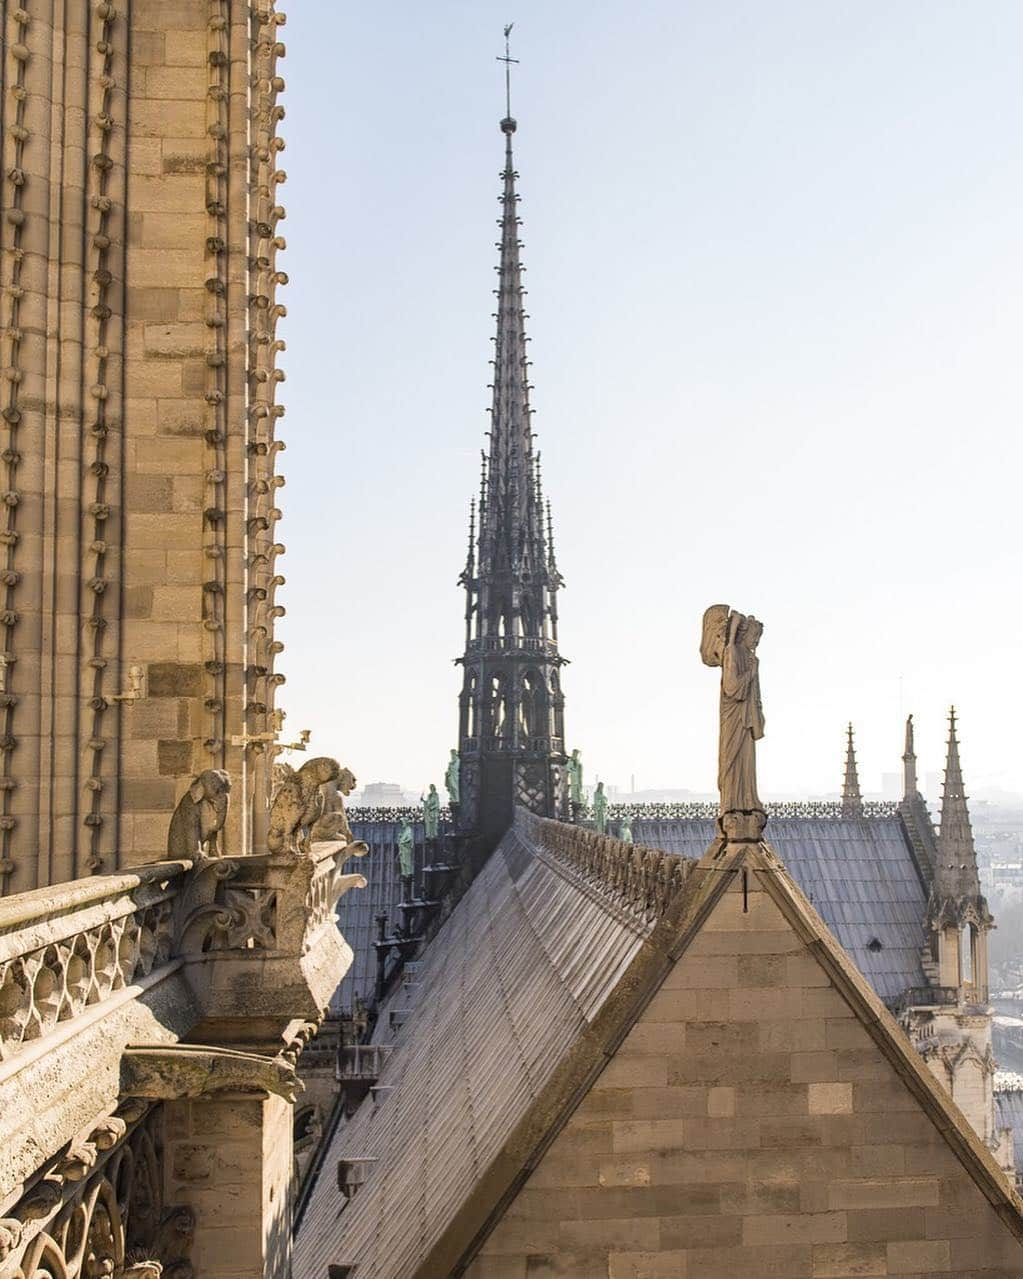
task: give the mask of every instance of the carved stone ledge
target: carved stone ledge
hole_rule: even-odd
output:
[[[251,1093],[274,1094],[293,1102],[300,1086],[293,1063],[283,1056],[266,1057],[259,1054],[212,1047],[179,1044],[173,1047],[130,1047],[123,1053],[121,1068],[122,1090],[126,1096],[151,1100],[172,1100],[228,1093]]]

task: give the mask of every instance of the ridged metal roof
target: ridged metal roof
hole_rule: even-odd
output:
[[[872,816],[861,818],[770,818],[765,836],[820,915],[882,999],[894,1000],[905,990],[928,985],[921,964],[927,897],[899,816]],[[714,821],[685,818],[634,822],[633,833],[636,841],[698,859],[716,836]]]
[[[653,926],[597,887],[587,885],[576,868],[542,852],[516,829],[509,832],[427,950],[418,974],[418,1012],[400,1031],[379,1081],[381,1104],[363,1103],[352,1121],[337,1130],[295,1238],[294,1274],[321,1279],[330,1264],[358,1264],[357,1276],[405,1279],[416,1273],[454,1217],[541,1096],[557,1068],[595,1020]],[[342,1210],[333,1167],[347,1157],[374,1159],[366,1186]]]
[[[356,994],[368,1003],[373,996],[376,972],[376,953],[372,944],[377,935],[376,914],[385,913],[389,916],[388,933],[399,923],[396,907],[402,896],[397,845],[401,822],[396,816],[395,820],[351,821],[353,836],[370,844],[370,852],[359,862],[358,869],[368,880],[367,888],[357,893],[348,893],[339,901],[337,918],[341,932],[352,948],[354,957],[352,965],[331,1002],[333,1011],[351,1010]],[[417,883],[421,883],[425,829],[421,821],[413,824]]]

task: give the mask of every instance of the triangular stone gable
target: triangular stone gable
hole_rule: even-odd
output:
[[[680,929],[680,955],[607,1064],[500,1215],[467,1271],[469,1279],[848,1279],[863,1276],[1006,1278],[1023,1275],[1023,1225],[1018,1202],[987,1152],[930,1076],[875,996],[766,847],[707,854],[703,882]]]

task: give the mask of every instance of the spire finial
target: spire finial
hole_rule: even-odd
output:
[[[842,808],[843,816],[858,817],[863,816],[863,802],[858,777],[858,772],[854,744],[854,732],[852,723],[849,723],[847,730],[847,747],[844,779],[842,797]]]
[[[497,56],[496,60],[503,62],[505,66],[506,94],[506,114],[501,123],[502,130],[508,134],[513,133],[516,128],[516,121],[512,118],[510,104],[510,67],[513,63],[517,64],[519,60],[510,57],[510,34],[515,24],[509,23],[504,28],[505,54]]]

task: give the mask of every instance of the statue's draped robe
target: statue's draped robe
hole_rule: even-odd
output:
[[[605,792],[597,791],[594,795],[593,803],[595,823],[598,832],[602,834],[606,832],[608,799]]]
[[[570,799],[573,804],[582,804],[583,773],[581,762],[570,757],[567,766],[570,790]]]
[[[755,762],[755,742],[764,736],[764,719],[759,689],[758,660],[754,653],[739,643],[731,642],[725,648],[722,665],[719,768],[718,784],[721,796],[721,811],[762,809],[762,805],[757,793]]]
[[[452,758],[449,763],[445,775],[445,785],[449,795],[450,803],[458,803],[460,798],[460,759]]]
[[[405,828],[400,831],[398,838],[398,851],[400,867],[400,871],[403,876],[411,876],[414,872],[414,837],[411,828]]]
[[[440,802],[439,795],[432,791],[427,796],[424,802],[424,820],[426,838],[436,838],[439,830]]]

